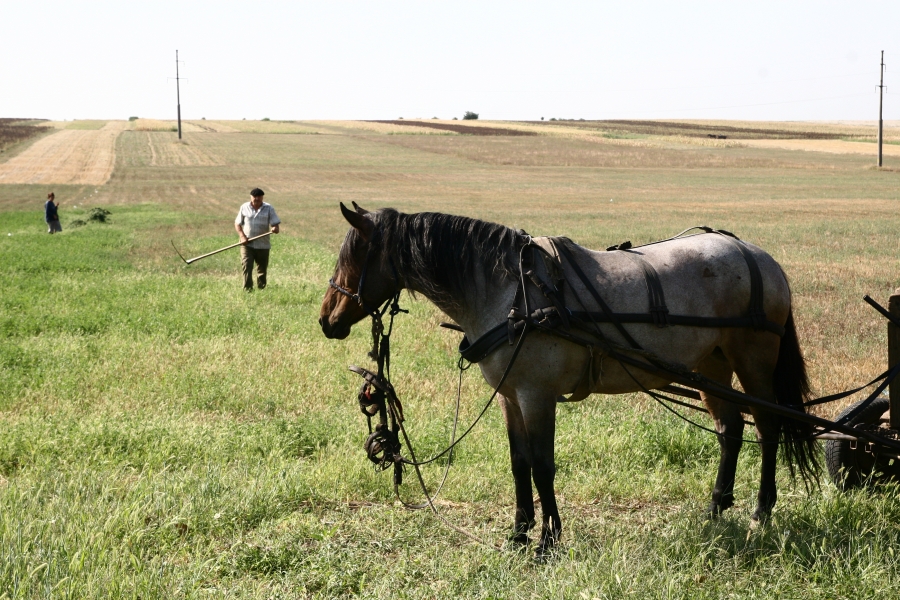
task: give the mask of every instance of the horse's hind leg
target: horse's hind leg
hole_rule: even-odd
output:
[[[528,443],[528,439],[522,414],[517,404],[502,395],[498,395],[498,402],[505,421],[509,441],[511,465],[515,485],[516,505],[514,528],[511,540],[521,544],[526,544],[528,540],[527,533],[535,524],[535,509],[532,492],[531,478],[532,474],[531,459]]]
[[[701,396],[714,420],[720,447],[720,461],[716,480],[708,510],[709,517],[715,517],[734,504],[734,484],[738,458],[742,445],[742,436],[744,424],[743,418],[737,406],[702,391]],[[698,372],[724,386],[731,387],[732,367],[720,349],[717,349],[700,363]]]
[[[773,380],[779,349],[779,340],[770,334],[753,332],[753,338],[744,340],[742,352],[731,358],[737,376],[747,394],[772,403],[776,402]],[[777,500],[776,476],[777,456],[781,426],[780,418],[769,412],[756,409],[751,409],[757,432],[757,439],[760,445],[762,460],[760,482],[756,508],[752,516],[752,521],[761,521],[767,517]]]

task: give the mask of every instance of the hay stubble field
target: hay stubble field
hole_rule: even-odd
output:
[[[473,123],[473,127],[522,129],[538,135],[471,135],[403,123],[196,121],[179,143],[168,121],[66,123],[0,163],[0,173],[19,172],[22,156],[45,178],[0,180],[4,290],[0,306],[0,597],[391,597],[564,598],[661,597],[895,597],[900,589],[900,497],[896,491],[842,494],[826,481],[811,496],[780,471],[780,500],[767,527],[748,529],[758,477],[758,451],[746,444],[738,471],[737,506],[714,524],[701,521],[719,456],[716,442],[639,396],[599,397],[559,408],[557,489],[565,528],[560,556],[542,565],[517,552],[496,553],[463,539],[424,512],[406,512],[392,498],[389,475],[373,473],[361,449],[366,427],[353,398],[359,383],[345,366],[366,363],[367,333],[363,325],[345,342],[325,341],[317,325],[318,307],[347,226],[336,208],[339,201],[406,211],[438,210],[496,221],[540,235],[567,235],[589,247],[652,241],[701,223],[729,230],[769,251],[784,266],[793,287],[798,328],[816,394],[832,393],[867,380],[884,369],[885,322],[860,300],[867,292],[883,303],[900,283],[900,189],[894,154],[886,153],[886,170],[874,170],[874,147],[861,124],[643,123]],[[393,370],[421,456],[439,450],[449,434],[455,388],[456,335],[437,328],[441,315],[426,302],[404,298],[412,313],[398,318]],[[450,520],[491,541],[502,541],[511,523],[513,496],[506,441],[498,411],[493,409],[458,454],[439,507]],[[219,255],[185,268],[170,246],[192,256],[233,242],[233,213],[255,185],[263,188],[285,223],[274,244],[270,287],[262,293],[241,293],[236,253]],[[45,145],[74,149],[58,135],[99,134],[116,130],[107,179],[52,178],[51,162],[31,157]],[[463,421],[471,420],[490,391],[473,369],[464,377]],[[62,202],[63,235],[45,235],[40,204],[51,189]],[[111,210],[110,223],[68,227],[97,205]],[[717,128],[760,131],[722,140],[705,137]],[[872,154],[817,148],[816,143],[871,147]]]

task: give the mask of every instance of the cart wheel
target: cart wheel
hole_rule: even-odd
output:
[[[855,448],[851,448],[851,442],[842,440],[827,440],[825,453],[826,465],[832,480],[839,489],[846,491],[860,487],[873,485],[891,480],[900,481],[900,460],[882,456],[875,452],[866,451],[868,443],[860,439]],[[877,428],[879,421],[891,405],[887,397],[878,397],[858,415],[847,423],[852,426]],[[836,419],[839,420],[856,408],[862,401],[845,409]]]

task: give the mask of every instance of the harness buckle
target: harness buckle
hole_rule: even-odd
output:
[[[358,402],[362,413],[371,418],[375,416],[384,407],[385,393],[379,389],[374,387],[367,381],[363,383],[358,396]]]
[[[391,466],[399,463],[402,459],[400,454],[401,446],[397,433],[388,428],[386,424],[378,424],[375,429],[368,437],[363,445],[369,460],[375,464],[378,470],[385,470]]]

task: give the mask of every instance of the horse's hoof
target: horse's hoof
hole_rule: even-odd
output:
[[[545,528],[541,535],[541,539],[535,551],[535,560],[539,562],[544,562],[548,560],[556,554],[556,549],[559,542],[559,529],[554,530],[549,528]]]
[[[521,550],[527,547],[529,543],[529,539],[527,535],[523,532],[513,532],[507,539],[507,543],[515,549]]]
[[[726,496],[722,496],[718,502],[714,501],[710,504],[707,510],[707,516],[706,520],[711,521],[717,519],[724,511],[733,506],[734,502],[733,496],[728,495]]]
[[[555,545],[549,545],[539,544],[534,553],[534,560],[536,563],[543,564],[549,562],[556,554],[556,549]]]
[[[705,513],[706,520],[712,521],[718,518],[722,514],[722,509],[717,503],[713,502],[708,507]]]
[[[751,519],[749,525],[750,529],[754,530],[761,526],[765,525],[769,518],[769,514],[770,513],[758,510],[751,515]]]

